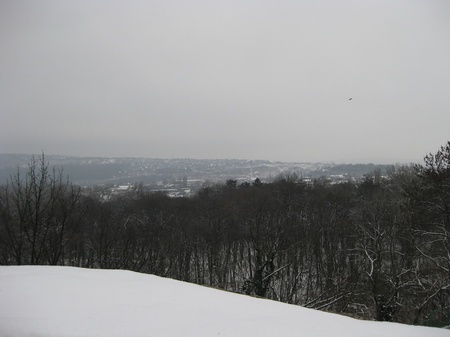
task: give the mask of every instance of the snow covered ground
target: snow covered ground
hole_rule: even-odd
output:
[[[97,270],[63,267],[35,266],[22,266],[0,268],[0,337],[47,336],[69,337],[76,336],[118,336],[122,337],[139,336],[189,336],[202,337],[225,336],[286,337],[290,336],[319,337],[384,337],[388,336],[407,337],[450,337],[450,330],[410,326],[398,324],[363,321],[268,300],[254,298],[145,274],[114,270]]]

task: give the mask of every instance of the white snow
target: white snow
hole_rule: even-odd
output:
[[[145,274],[115,270],[98,270],[64,267],[36,266],[1,266],[0,271],[0,336],[29,337],[50,336],[66,337],[79,336],[118,336],[122,337],[141,336],[189,336],[202,337],[225,336],[286,337],[290,336],[325,337],[384,337],[388,336],[411,337],[450,337],[450,331],[445,329],[418,327],[399,324],[363,321],[268,300],[254,298]]]

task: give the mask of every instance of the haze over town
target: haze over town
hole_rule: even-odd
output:
[[[57,1],[3,0],[0,4],[0,153],[37,153],[91,156],[166,158],[231,158],[276,160],[298,162],[328,161],[354,163],[373,163],[420,162],[425,154],[432,152],[448,140],[450,120],[450,61],[450,2],[446,0],[411,1],[330,1],[205,1]]]

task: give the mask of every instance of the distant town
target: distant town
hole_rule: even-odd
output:
[[[133,190],[141,192],[161,192],[173,197],[186,197],[190,196],[203,187],[215,184],[224,184],[229,180],[236,181],[237,185],[253,183],[256,178],[263,182],[269,182],[285,175],[296,175],[307,183],[319,178],[333,184],[361,179],[365,175],[378,170],[384,173],[390,165],[360,164],[310,163],[292,163],[261,160],[223,159],[183,159],[127,158],[80,157],[45,155],[45,160],[50,166],[63,171],[63,176],[68,178],[71,182],[89,190],[101,190],[105,198],[124,193],[128,193]],[[0,154],[0,184],[6,184],[12,175],[25,173],[29,163],[33,156],[24,154]]]

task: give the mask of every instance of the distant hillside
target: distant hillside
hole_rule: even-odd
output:
[[[345,164],[331,165],[321,170],[312,172],[312,176],[323,175],[327,176],[338,175],[348,175],[349,177],[360,178],[367,174],[375,171],[376,170],[380,170],[382,174],[386,173],[387,168],[392,165],[383,165],[370,163],[368,164]]]
[[[190,180],[223,182],[228,179],[249,180],[259,177],[264,180],[272,180],[284,173],[295,173],[303,177],[316,178],[343,175],[357,179],[368,173],[378,169],[385,171],[387,165],[363,164],[357,164],[307,163],[291,163],[260,160],[220,159],[211,160],[205,159],[168,159],[146,158],[114,158],[92,157],[80,157],[45,155],[45,160],[51,165],[58,169],[62,168],[64,176],[68,176],[71,182],[81,185],[130,184],[138,183],[153,184],[162,181],[168,182],[181,179],[185,177]],[[29,163],[33,155],[21,154],[0,154],[0,184],[5,184],[10,176],[17,173],[17,168],[23,174],[26,170]]]

